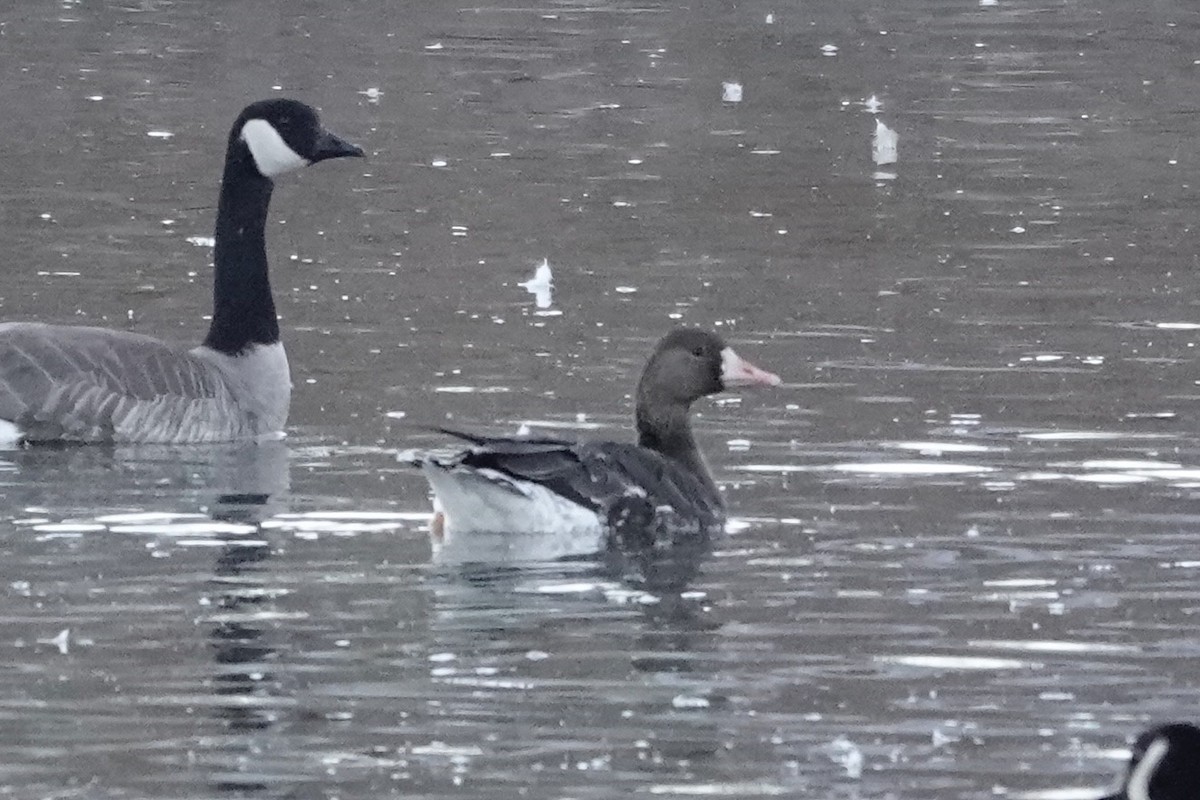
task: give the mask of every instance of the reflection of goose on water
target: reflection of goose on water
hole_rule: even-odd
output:
[[[437,511],[433,525],[443,548],[462,547],[467,558],[485,541],[494,546],[505,541],[516,548],[523,539],[539,539],[539,548],[552,558],[603,551],[611,533],[619,537],[622,545],[637,545],[644,536],[646,545],[681,532],[707,533],[722,529],[725,506],[692,433],[689,412],[693,401],[733,386],[778,385],[781,379],[743,360],[714,333],[693,329],[677,329],[658,342],[645,367],[636,391],[637,444],[610,442],[574,442],[541,437],[509,438],[445,431],[472,443],[473,447],[449,457],[417,454],[412,460],[421,466],[432,487]]]
[[[230,131],[218,205],[215,236],[214,310],[210,329],[202,345],[190,351],[141,334],[91,327],[20,323],[0,324],[0,443],[55,441],[95,442],[100,441],[179,443],[226,441],[282,432],[290,402],[290,377],[269,282],[264,229],[275,176],[326,159],[363,155],[362,150],[323,130],[314,109],[295,100],[275,99],[253,103],[243,110]]]
[[[0,475],[5,479],[0,494],[0,510],[44,506],[59,508],[65,496],[76,509],[88,509],[88,516],[105,525],[112,516],[120,526],[143,517],[198,522],[208,519],[225,522],[257,524],[287,510],[290,481],[288,440],[281,439],[224,443],[203,447],[173,445],[30,447],[10,451],[0,458]],[[176,532],[167,529],[165,542],[173,541]]]
[[[279,725],[283,709],[292,704],[294,688],[280,675],[273,631],[280,617],[275,602],[277,579],[268,562],[274,551],[262,523],[269,519],[288,487],[288,450],[283,441],[234,444],[219,465],[219,475],[209,489],[219,491],[208,512],[215,522],[254,530],[243,534],[223,534],[212,577],[209,614],[201,619],[212,626],[208,636],[214,663],[208,684],[213,694],[213,712],[229,732],[223,749],[211,763],[210,783],[220,791],[250,792],[271,788],[270,742],[284,738]]]

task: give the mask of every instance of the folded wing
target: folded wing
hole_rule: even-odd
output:
[[[521,438],[489,437],[449,430],[442,431],[470,442],[475,446],[439,463],[443,467],[494,476],[496,481],[531,482],[594,512],[614,530],[623,526],[710,528],[723,520],[722,500],[689,472],[658,453],[632,444],[613,442],[573,442],[550,438]]]
[[[248,427],[243,416],[232,412],[237,406],[219,370],[212,363],[153,338],[127,332],[88,327],[56,326],[31,323],[0,324],[0,419],[14,423],[28,440],[176,442],[180,441],[218,441],[244,435]]]

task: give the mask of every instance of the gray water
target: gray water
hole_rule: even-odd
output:
[[[1196,158],[1200,13],[1186,0],[928,0],[699,3],[360,3],[38,2],[0,7],[0,318],[108,325],[190,343],[206,330],[216,187],[228,125],[247,101],[284,93],[318,105],[329,128],[367,148],[365,163],[331,162],[279,180],[269,232],[273,277],[296,387],[287,441],[258,447],[46,449],[0,453],[0,795],[17,798],[463,798],[760,797],[1069,800],[1096,796],[1119,772],[1129,736],[1154,720],[1200,718],[1197,381]],[[676,323],[717,326],[745,357],[784,376],[785,386],[701,402],[696,427],[734,515],[729,535],[651,580],[633,580],[606,562],[448,565],[431,558],[425,484],[394,453],[443,443],[428,427],[446,423],[500,432],[528,423],[579,436],[627,437],[631,387],[651,342]],[[549,308],[521,286],[545,258],[554,274]],[[872,156],[878,123],[898,134],[896,161]]]

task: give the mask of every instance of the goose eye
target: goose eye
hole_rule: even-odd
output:
[[[694,356],[703,358],[705,355],[705,351],[702,346],[698,346],[693,348],[691,352]]]

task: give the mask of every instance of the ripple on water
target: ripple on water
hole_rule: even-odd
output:
[[[659,783],[649,785],[642,790],[645,794],[693,797],[772,797],[790,794],[793,790],[783,785],[766,782],[749,782],[719,783],[705,782],[703,783]]]
[[[1041,669],[1044,665],[1038,662],[1001,658],[945,655],[894,655],[876,656],[874,660],[880,663],[901,665],[943,671],[1018,670]]]
[[[1005,640],[972,640],[967,642],[967,646],[972,648],[1022,651],[1034,653],[1090,653],[1113,654],[1134,654],[1143,652],[1142,648],[1136,646],[1093,642],[1046,641],[1031,640],[1027,641]]]
[[[414,523],[426,524],[432,517],[432,512],[417,512],[347,511],[330,510],[295,513],[281,513],[261,522],[262,530],[278,530],[309,538],[324,533],[345,536],[366,533],[377,533],[401,530],[414,527]]]

